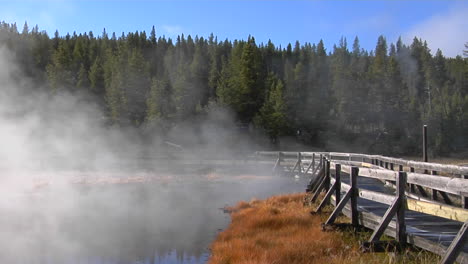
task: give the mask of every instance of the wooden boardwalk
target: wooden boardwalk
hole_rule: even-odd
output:
[[[405,212],[405,220],[408,243],[413,244],[425,249],[442,255],[450,245],[457,235],[463,224],[462,222],[457,221],[409,210]],[[358,198],[358,209],[360,216],[360,220],[365,222],[363,225],[372,229],[376,227],[388,209],[389,205],[362,198]],[[385,186],[380,180],[358,176],[358,187],[362,189],[383,193],[393,194],[394,190]],[[468,243],[465,242],[464,246],[460,254],[459,262],[464,263],[468,263]],[[396,220],[394,216],[385,232],[388,236],[395,237],[395,232]],[[349,184],[349,175],[344,175],[341,181]],[[350,215],[350,210],[347,205],[344,212],[346,215]]]
[[[313,174],[307,190],[314,193],[313,200],[323,190],[327,194],[316,211],[320,211],[323,205],[331,203],[335,206],[335,210],[325,224],[332,224],[338,213],[343,213],[352,219],[353,225],[365,226],[375,231],[370,240],[362,245],[369,247],[376,245],[383,233],[394,238],[401,245],[408,243],[443,256],[441,263],[468,263],[468,250],[467,235],[468,213],[466,200],[468,181],[462,175],[450,177],[437,176],[435,169],[445,174],[465,173],[465,169],[457,166],[445,166],[438,164],[422,165],[415,162],[404,162],[391,158],[387,159],[399,163],[384,162],[380,159],[375,159],[371,156],[360,154],[353,156],[347,153],[347,160],[340,160],[332,159],[334,154],[320,153],[276,153],[277,157],[275,168],[290,174],[307,173]],[[415,173],[415,167],[426,172],[430,171],[432,175],[427,174]],[[339,191],[339,200],[343,202],[342,209],[335,201]],[[403,188],[393,188],[403,180]],[[354,172],[356,182],[351,181]],[[361,161],[352,161],[357,156]],[[398,166],[400,172],[392,170]],[[264,151],[263,156],[269,156]],[[412,192],[417,189],[421,192]],[[353,213],[353,204],[356,209]],[[407,172],[402,172],[406,168]],[[308,155],[309,159],[304,157]]]

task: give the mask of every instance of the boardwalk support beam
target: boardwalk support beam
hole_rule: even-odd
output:
[[[454,263],[460,251],[465,244],[468,236],[468,221],[466,221],[463,225],[455,238],[447,250],[444,257],[443,258],[440,263],[443,264],[449,264]]]
[[[273,168],[273,173],[277,173],[279,169],[279,168],[281,165],[281,161],[283,161],[283,157],[282,152],[278,152],[278,158]]]
[[[371,236],[368,242],[361,243],[361,249],[364,251],[372,251],[387,250],[389,246],[393,247],[395,246],[393,242],[390,242],[391,245],[383,246],[381,245],[386,243],[379,240],[380,238],[389,224],[395,214],[397,219],[396,226],[396,241],[398,242],[399,248],[404,248],[406,243],[406,228],[404,218],[406,206],[405,188],[407,181],[407,176],[406,172],[399,172],[397,180],[397,196],[388,209],[382,218],[380,223]]]
[[[351,178],[351,184],[350,188],[346,193],[342,199],[336,206],[334,210],[331,214],[327,220],[323,225],[323,229],[328,225],[332,225],[345,206],[350,199],[351,201],[351,215],[352,223],[353,227],[358,227],[358,221],[357,200],[357,196],[359,195],[357,187],[357,177],[360,170],[356,167],[352,167],[350,176]],[[354,201],[354,206],[352,205]]]

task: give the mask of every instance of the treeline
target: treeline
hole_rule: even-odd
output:
[[[428,124],[433,155],[467,151],[468,144],[468,58],[446,58],[439,49],[433,56],[425,41],[417,38],[407,47],[400,39],[394,44],[389,44],[383,35],[378,38],[375,50],[367,51],[361,48],[357,36],[350,47],[344,38],[330,51],[326,51],[322,39],[316,44],[297,42],[286,47],[276,46],[271,42],[258,44],[251,35],[247,40],[221,41],[211,34],[208,38],[181,35],[175,40],[157,35],[154,26],[148,35],[145,31],[117,35],[105,32],[96,37],[93,32],[60,36],[58,31],[51,38],[37,27],[30,29],[26,23],[20,32],[16,25],[2,22],[0,26],[0,42],[14,52],[22,69],[29,77],[46,84],[51,94],[65,90],[73,92],[88,91],[102,107],[110,124],[124,126],[153,126],[163,133],[178,123],[203,116],[209,109],[219,106],[227,106],[234,112],[240,127],[250,127],[250,133],[261,131],[270,136],[271,142],[278,144],[280,138],[290,137],[302,143],[332,150],[349,150],[398,155],[418,153],[420,148],[422,124]]]

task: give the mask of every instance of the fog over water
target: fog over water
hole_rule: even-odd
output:
[[[195,136],[188,123],[173,132],[174,145],[157,135],[144,136],[136,129],[110,127],[104,124],[102,111],[84,94],[58,93],[51,95],[42,84],[33,83],[24,76],[7,49],[0,46],[0,263],[205,263],[209,254],[209,245],[219,231],[227,226],[230,220],[221,208],[227,205],[234,205],[236,201],[267,197],[274,194],[304,191],[306,178],[295,179],[271,175],[271,170],[252,166],[247,169],[241,161],[228,167],[214,166],[204,159],[246,159],[245,153],[255,150],[254,146],[240,138],[235,145],[222,145],[226,138],[233,138],[230,130],[207,120]],[[223,125],[230,120],[229,111],[215,109],[208,116],[215,120],[223,119]],[[198,139],[196,144],[189,144],[194,137]],[[183,145],[179,149],[174,143]]]

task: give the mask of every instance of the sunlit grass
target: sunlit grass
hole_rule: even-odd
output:
[[[349,231],[341,232],[337,231],[329,232],[322,231],[321,224],[327,215],[310,215],[311,207],[304,205],[305,194],[293,194],[289,195],[277,196],[262,201],[256,200],[249,202],[240,202],[235,206],[227,209],[231,214],[232,222],[228,228],[219,234],[217,238],[211,246],[212,255],[208,263],[219,264],[240,263],[244,264],[257,263],[432,263],[438,260],[433,255],[419,251],[407,251],[402,254],[389,252],[383,253],[362,253],[359,248],[359,241],[370,235],[366,233],[356,233]],[[345,222],[345,218],[340,217]]]

